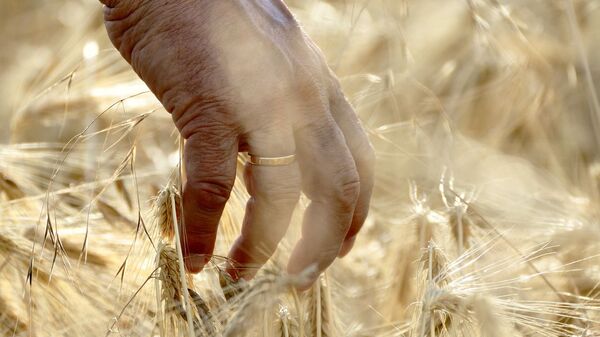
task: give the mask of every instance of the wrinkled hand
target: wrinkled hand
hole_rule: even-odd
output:
[[[297,155],[297,162],[287,166],[257,166],[248,164],[245,169],[245,181],[251,198],[248,202],[241,235],[230,252],[231,259],[244,268],[239,276],[250,278],[272,255],[287,229],[302,189],[311,202],[304,216],[302,237],[293,250],[288,267],[289,273],[296,274],[315,264],[321,272],[338,257],[348,253],[367,215],[373,182],[374,153],[355,113],[341,91],[340,86],[317,47],[303,32],[283,2],[279,0],[101,0],[105,5],[105,22],[109,36],[116,47],[172,115],[174,122],[186,141],[184,156],[187,174],[183,196],[186,239],[184,246],[187,268],[194,273],[200,271],[207,262],[214,248],[218,224],[235,179],[237,152],[242,151],[265,157]]]

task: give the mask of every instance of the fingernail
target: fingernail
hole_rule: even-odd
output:
[[[195,273],[199,273],[203,268],[209,261],[210,259],[211,258],[205,255],[199,255],[195,254],[197,255],[190,255],[185,258],[185,262],[186,268],[188,272]]]
[[[338,255],[339,258],[343,258],[348,255],[348,254],[352,249],[354,245],[356,240],[356,236],[346,240],[343,244]]]

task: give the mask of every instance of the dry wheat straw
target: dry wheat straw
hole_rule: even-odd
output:
[[[327,276],[321,277],[315,283],[310,290],[307,297],[308,304],[307,309],[308,318],[306,331],[312,336],[321,337],[335,337],[339,336],[339,328],[331,295],[331,288],[327,281]]]
[[[257,279],[243,294],[236,298],[237,304],[237,308],[232,318],[228,321],[223,334],[224,337],[232,337],[243,336],[250,328],[255,323],[259,313],[268,308],[270,305],[269,301],[275,301],[274,298],[281,290],[276,277],[272,276],[268,276]]]
[[[16,243],[6,234],[4,234],[0,233],[0,252],[1,254],[4,258],[8,258],[13,254],[19,250],[19,249]]]
[[[133,210],[133,203],[129,190],[126,188],[124,180],[121,176],[120,178],[116,179],[114,182],[115,189],[120,196],[124,199],[129,210]]]
[[[117,209],[106,202],[99,199],[96,202],[96,206],[106,221],[111,225],[115,227],[119,227],[120,225],[124,225],[125,227],[132,228],[136,228],[136,223],[129,219],[120,212]]]
[[[277,313],[277,318],[275,322],[274,337],[300,337],[300,328],[298,322],[292,315],[289,310],[287,306],[280,304],[279,309]]]
[[[25,335],[29,330],[27,325],[13,313],[5,301],[0,297],[0,335],[5,336],[18,336]]]
[[[598,292],[600,281],[597,226],[598,193],[597,98],[593,91],[598,50],[597,33],[600,12],[595,1],[540,2],[531,0],[446,2],[434,1],[318,1],[288,0],[329,57],[333,57],[344,89],[352,99],[378,152],[377,188],[371,212],[374,225],[362,232],[356,253],[339,262],[334,275],[347,282],[349,295],[343,312],[354,328],[354,337],[450,337],[599,336]],[[94,190],[115,179],[84,181],[98,170],[98,177],[112,176],[119,163],[108,157],[122,149],[111,144],[144,119],[144,130],[123,147],[137,146],[140,155],[137,164],[153,181],[140,182],[141,190],[150,190],[157,176],[166,178],[173,167],[166,168],[171,128],[164,127],[168,114],[146,115],[160,104],[148,95],[126,104],[133,92],[147,91],[115,51],[78,65],[82,48],[63,49],[58,57],[31,50],[52,50],[44,44],[46,31],[61,40],[81,40],[80,31],[61,33],[62,28],[40,29],[68,4],[71,21],[78,12],[99,14],[97,4],[59,0],[33,6],[30,1],[12,1],[0,14],[2,25],[10,33],[0,36],[0,43],[9,46],[0,59],[19,59],[19,63],[2,62],[1,92],[23,106],[13,119],[12,140],[46,141],[50,130],[60,129],[60,134],[78,134],[79,122],[68,125],[62,121],[100,117],[93,130],[81,135],[88,141],[61,166],[62,173],[52,179],[62,192],[55,193],[56,223],[67,233],[80,233],[82,205],[88,202],[76,192]],[[94,337],[110,321],[114,310],[96,311],[86,303],[120,302],[120,293],[107,287],[114,271],[109,262],[121,257],[114,244],[132,240],[110,224],[124,223],[132,204],[127,186],[115,180],[115,189],[128,207],[115,207],[114,199],[97,206],[104,219],[95,219],[91,249],[114,252],[101,263],[75,271],[87,287],[81,292],[57,275],[49,287],[48,260],[41,257],[31,273],[37,278],[29,326],[5,327],[3,319],[22,322],[28,310],[21,296],[20,286],[28,271],[33,237],[21,238],[20,230],[36,222],[53,164],[63,159],[61,136],[52,138],[57,144],[22,144],[0,146],[0,283],[0,299],[17,295],[6,313],[0,300],[0,335]],[[314,313],[314,321],[323,326],[322,287],[314,289],[307,307],[292,290],[296,310],[273,317],[273,313],[288,293],[289,284],[256,280],[242,286],[220,276],[226,303],[214,307],[204,302],[201,293],[184,285],[177,249],[170,247],[166,267],[158,273],[157,302],[174,323],[160,331],[162,336],[185,335],[190,323],[202,337],[221,337],[218,318],[238,326],[228,333],[260,335],[252,317],[274,319],[276,336],[305,337],[302,319]],[[451,171],[458,186],[484,190],[474,207],[486,219],[482,221],[460,199],[442,206],[434,195],[441,171]],[[133,310],[113,336],[150,336],[155,333],[146,324],[153,315],[147,304],[148,292],[140,292]],[[163,209],[154,211],[164,242],[172,244],[177,227],[178,191],[175,187],[157,202]],[[554,240],[556,255],[515,256],[506,246],[490,248],[487,242],[491,229],[478,221],[490,222],[520,252],[532,244]],[[243,214],[242,193],[233,194],[240,197],[224,217],[229,227],[220,229],[217,251],[222,254],[237,232],[233,231]],[[129,264],[144,271],[149,250],[138,249]],[[412,318],[379,312],[387,305],[392,311],[416,310]],[[119,292],[138,285],[131,272]],[[99,40],[93,23],[82,40]],[[412,197],[416,184],[407,188],[406,179],[419,182],[420,196]],[[75,259],[76,251],[63,242],[67,260]],[[107,148],[101,148],[95,137],[106,136]],[[15,85],[15,78],[33,78],[25,85]],[[429,215],[443,214],[447,220],[430,221]],[[73,306],[64,306],[60,298],[71,298]],[[414,271],[422,249],[421,270]],[[97,163],[86,159],[105,153]],[[409,217],[412,226],[397,226]],[[523,261],[535,263],[534,273]],[[412,326],[411,334],[403,334],[406,325]],[[544,285],[539,274],[552,281]],[[216,281],[210,290],[220,292]],[[100,111],[110,104],[109,114]],[[155,265],[160,265],[162,247]],[[409,188],[412,201],[404,196]]]
[[[25,197],[25,193],[16,183],[1,172],[0,173],[0,191],[4,193],[9,200],[13,200],[20,199]]]
[[[159,192],[154,204],[154,208],[153,215],[155,220],[158,224],[161,236],[168,242],[172,242],[175,235],[176,217],[179,211],[181,203],[181,197],[174,185],[169,184]],[[176,211],[174,215],[173,210],[174,207]],[[173,199],[175,203],[172,205]]]
[[[195,311],[199,317],[199,320],[202,324],[202,331],[207,337],[216,336],[218,329],[210,308],[207,304],[198,293],[191,289],[189,289],[189,293],[191,298],[191,303],[193,304]]]
[[[166,308],[178,308],[178,315],[183,315],[188,331],[188,336],[194,336],[196,331],[200,330],[199,321],[193,318],[194,314],[190,297],[190,291],[193,291],[193,283],[192,278],[187,275],[183,261],[183,255],[179,230],[178,217],[180,202],[180,195],[174,185],[170,183],[160,191],[153,205],[153,213],[155,222],[160,234],[167,244],[161,244],[158,254],[158,264],[161,269],[162,293],[161,301],[165,302]],[[161,333],[166,334],[168,329],[161,323],[160,325]],[[174,241],[175,249],[167,246]],[[204,320],[204,316],[201,315],[199,319]],[[196,307],[196,309],[203,309],[203,307]],[[198,295],[197,299],[201,299]]]
[[[418,316],[416,334],[420,337],[429,337],[437,336],[443,331],[447,331],[451,328],[454,321],[467,317],[467,308],[461,297],[455,295],[444,289],[447,283],[447,275],[445,271],[447,267],[447,261],[443,253],[432,240],[430,241],[427,249],[423,251],[421,259],[421,273],[425,278],[425,291],[421,299],[422,303],[420,312]]]
[[[439,288],[430,288],[425,293],[420,316],[419,321],[417,336],[423,337],[438,336],[444,331],[449,331],[456,324],[468,317],[468,307],[462,298],[449,292]]]
[[[221,268],[217,268],[220,286],[224,296],[227,301],[231,301],[232,300],[246,290],[248,285],[246,281],[241,278],[235,281],[229,273],[225,269]]]
[[[170,329],[178,330],[179,325],[188,327],[192,324],[192,331],[187,330],[190,336],[195,336],[194,331],[198,330],[194,325],[191,306],[185,301],[186,293],[189,298],[188,285],[193,287],[192,278],[187,276],[184,283],[181,278],[178,259],[178,252],[173,248],[165,245],[159,246],[159,261],[160,271],[159,278],[161,282],[161,299],[162,307],[165,313],[162,318],[167,320],[167,324],[164,325],[166,336],[170,334]]]
[[[177,211],[178,213],[176,198],[174,193],[170,193],[170,202],[172,214],[172,218],[174,223],[173,226],[175,234],[175,243],[178,261],[181,284],[183,288],[183,297],[185,305],[185,311],[188,325],[188,329],[189,337],[194,337],[194,328],[192,316],[192,312],[190,298],[189,294],[187,290],[189,289],[185,266],[184,264],[182,244],[182,238],[180,234],[179,225],[177,218]]]
[[[223,337],[233,337],[242,336],[249,331],[258,318],[263,317],[264,312],[272,310],[274,306],[278,303],[278,297],[282,294],[288,292],[295,287],[305,282],[308,276],[315,272],[313,268],[309,268],[304,272],[297,276],[286,276],[271,270],[266,270],[251,283],[245,291],[234,299],[235,312],[232,317],[228,322],[223,333]],[[302,327],[300,327],[300,337],[303,337]]]
[[[507,327],[505,322],[503,320],[501,313],[499,313],[497,308],[494,304],[492,299],[481,295],[474,295],[469,300],[469,307],[470,307],[474,317],[477,321],[480,331],[480,337],[502,337],[509,336],[510,332]]]
[[[160,279],[162,283],[161,292],[161,300],[170,304],[166,307],[175,308],[181,305],[176,302],[181,301],[182,295],[182,283],[179,274],[176,251],[171,247],[165,245],[159,246],[159,253]]]
[[[443,252],[433,241],[430,241],[428,247],[421,256],[422,270],[428,271],[427,272],[429,282],[432,282],[439,286],[444,286],[447,282],[447,275],[446,270],[448,261]]]

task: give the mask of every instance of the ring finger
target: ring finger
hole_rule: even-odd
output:
[[[301,186],[300,172],[297,163],[294,161],[286,165],[276,165],[272,166],[257,164],[247,163],[245,167],[244,178],[250,198],[247,204],[241,234],[235,243],[229,255],[235,265],[228,271],[236,278],[252,278],[260,267],[265,264],[275,251],[279,243],[288,229],[291,217],[299,198]],[[270,158],[283,157],[294,154],[295,148],[291,131],[272,130],[274,131],[264,131],[257,135],[251,136],[249,140],[249,152],[254,155]]]

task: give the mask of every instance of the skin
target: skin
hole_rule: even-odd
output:
[[[209,260],[214,248],[218,224],[235,179],[237,153],[242,151],[265,157],[296,155],[297,161],[291,165],[275,167],[246,165],[244,175],[251,198],[248,202],[241,234],[228,255],[233,262],[229,271],[235,277],[250,278],[271,257],[287,229],[302,190],[311,201],[304,215],[302,234],[291,255],[287,270],[295,275],[314,265],[320,273],[337,258],[348,254],[367,215],[373,184],[374,152],[355,112],[342,93],[339,83],[320,51],[303,31],[284,3],[278,0],[102,0],[104,5],[106,28],[111,41],[172,115],[175,124],[186,141],[185,150],[186,180],[183,197],[185,239],[183,243],[187,269],[198,273]],[[316,280],[316,272],[306,287]]]

